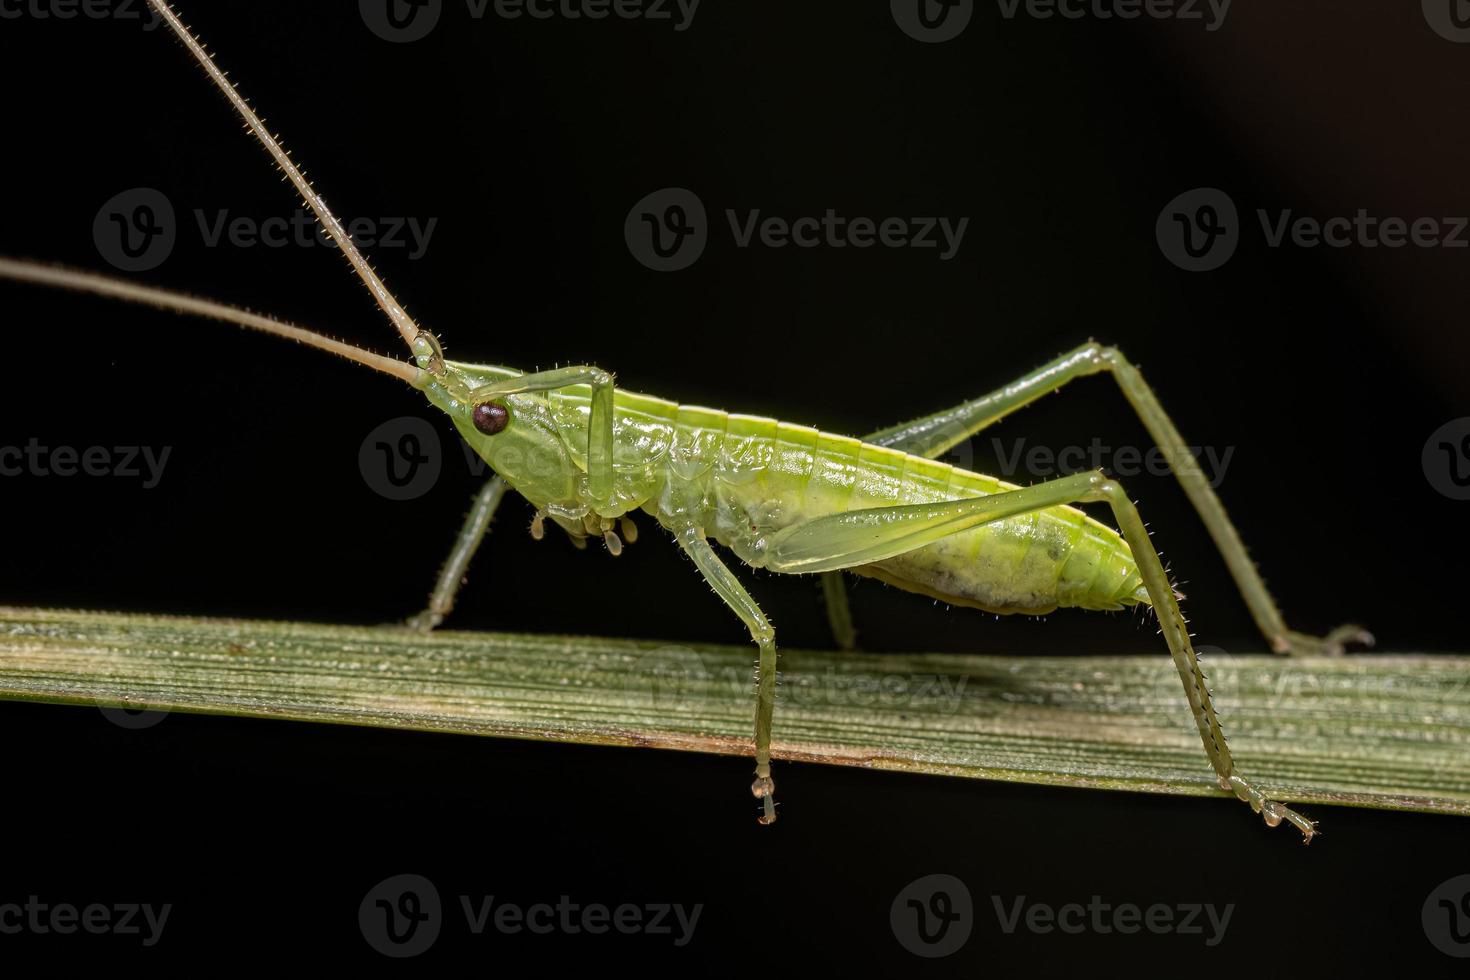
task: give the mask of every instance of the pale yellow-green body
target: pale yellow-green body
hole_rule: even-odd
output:
[[[671,531],[696,526],[754,567],[764,567],[764,547],[773,533],[812,519],[857,510],[973,498],[1015,489],[1013,484],[936,461],[799,425],[672,402],[621,390],[614,393],[614,499],[599,509],[587,486],[587,458],[590,388],[580,385],[545,393],[506,396],[511,419],[504,432],[486,436],[473,426],[466,403],[432,383],[426,390],[432,402],[450,414],[464,438],[514,488],[575,537],[598,534],[599,521],[642,509]],[[850,570],[942,601],[1003,613],[1043,614],[1060,607],[1110,610],[1149,600],[1132,555],[1118,533],[1070,506],[1056,506],[961,532],[902,555]],[[515,377],[519,372],[495,367],[451,363],[450,367],[482,383]]]

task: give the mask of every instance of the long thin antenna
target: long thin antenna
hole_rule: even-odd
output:
[[[393,376],[419,388],[425,373],[411,364],[380,355],[328,337],[305,328],[220,303],[82,271],[0,257],[0,278],[79,291],[176,312],[219,320],[293,340],[335,354]]]
[[[342,252],[411,349],[420,331],[416,323],[398,302],[360,253],[325,202],[291,160],[289,155],[216,64],[200,42],[182,23],[165,0],[149,0],[150,6],[164,19],[243,118],[248,126],[287,175],[304,201]]]

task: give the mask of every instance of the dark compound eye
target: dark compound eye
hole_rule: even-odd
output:
[[[475,405],[472,415],[473,422],[477,430],[486,435],[493,435],[497,434],[505,429],[509,420],[509,414],[505,406],[492,402]]]

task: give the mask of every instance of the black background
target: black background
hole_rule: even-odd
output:
[[[1254,211],[1414,217],[1470,214],[1463,115],[1470,51],[1432,33],[1417,5],[1236,4],[1218,32],[1196,22],[1006,19],[985,2],[959,39],[930,46],[907,38],[882,2],[704,3],[686,32],[666,22],[473,19],[454,1],[427,40],[390,45],[367,31],[354,3],[210,2],[182,9],[343,216],[439,218],[425,256],[378,248],[371,258],[402,300],[463,359],[518,365],[598,362],[631,389],[858,433],[984,392],[1091,336],[1118,344],[1142,365],[1190,442],[1235,449],[1221,492],[1294,627],[1318,632],[1348,618],[1368,624],[1389,651],[1462,650],[1465,510],[1427,482],[1419,453],[1432,430],[1465,412],[1464,250],[1266,247]],[[627,962],[747,974],[771,968],[1051,971],[1104,960],[1217,974],[1261,966],[1351,970],[1376,952],[1448,971],[1418,925],[1424,895],[1470,862],[1459,819],[1313,807],[1328,835],[1309,851],[1235,804],[781,765],[782,822],[757,827],[746,760],[174,715],[148,731],[122,731],[93,709],[8,704],[0,714],[9,776],[4,900],[173,902],[164,941],[143,953],[123,937],[3,937],[4,950],[182,963],[203,952],[236,961],[382,962],[357,932],[357,902],[386,875],[426,874],[443,893],[538,901],[705,903],[694,943],[680,950],[661,937],[470,936],[451,928],[420,964],[526,969]],[[26,476],[0,479],[6,526],[0,593],[6,603],[362,623],[400,619],[418,608],[475,486],[444,422],[446,469],[430,493],[408,503],[384,500],[358,474],[358,447],[380,422],[430,412],[417,394],[380,376],[276,340],[88,298],[0,284],[9,367],[0,397],[4,444],[172,446],[163,482]],[[164,191],[182,216],[179,246],[142,280],[261,309],[394,354],[396,338],[337,256],[326,249],[203,247],[192,210],[261,218],[292,214],[292,194],[171,36],[122,19],[46,19],[0,18],[5,197],[0,252],[108,270],[92,239],[92,217],[117,192],[144,185]],[[524,534],[529,508],[516,497],[507,506],[450,625],[740,643],[744,633],[659,532],[617,558]],[[1150,626],[1133,616],[997,620],[863,582],[854,589],[866,649],[1163,655]],[[1262,645],[1203,529],[1170,478],[1127,481],[1183,587],[1199,642],[1241,653]],[[999,935],[988,895],[1071,901],[1236,903],[1226,943],[1207,951],[1198,937]],[[931,249],[735,248],[723,209],[796,217],[833,208],[845,216],[969,216],[959,256],[943,263]],[[1108,381],[1080,382],[994,430],[1006,444],[1146,446],[1144,433]],[[949,961],[915,960],[889,932],[888,904],[903,885],[930,872],[960,876],[980,902],[979,934]],[[1159,253],[1153,223],[1167,200],[1197,185],[1224,188],[1242,210],[1244,240],[1233,259],[1213,273],[1183,273]],[[633,202],[665,185],[698,192],[715,222],[708,250],[691,269],[658,275],[631,259],[621,229]],[[830,645],[814,582],[746,574],[789,647]],[[975,442],[975,467],[997,469],[990,434]]]

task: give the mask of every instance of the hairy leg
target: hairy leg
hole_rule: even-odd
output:
[[[988,496],[940,503],[871,508],[821,517],[775,533],[767,544],[765,568],[782,573],[823,572],[881,561],[927,545],[948,536],[1001,519],[1063,504],[1095,502],[1108,504],[1133,555],[1183,685],[1201,740],[1220,786],[1247,803],[1273,827],[1287,820],[1299,829],[1308,843],[1316,833],[1315,823],[1262,793],[1238,772],[1174,592],[1138,512],[1120,484],[1095,471]]]
[[[455,597],[463,585],[470,562],[480,546],[506,490],[506,484],[498,475],[487,482],[477,494],[449,555],[441,569],[427,607],[408,621],[408,627],[424,632],[430,631],[439,625],[453,608]]]
[[[960,405],[863,436],[863,441],[934,459],[965,439],[1019,409],[1083,376],[1110,373],[1157,445],[1211,535],[1255,621],[1274,652],[1286,654],[1342,654],[1346,643],[1372,644],[1373,636],[1361,627],[1347,623],[1318,638],[1289,629],[1217,494],[1189,451],[1181,435],[1138,369],[1117,349],[1090,341],[999,389]]]
[[[762,801],[763,811],[759,821],[763,824],[773,823],[776,818],[774,799],[775,784],[771,776],[770,747],[775,696],[777,656],[773,628],[755,601],[716,554],[699,527],[689,526],[678,532],[675,539],[694,562],[706,581],[745,624],[759,649],[755,735],[756,778],[751,786],[754,796]]]

